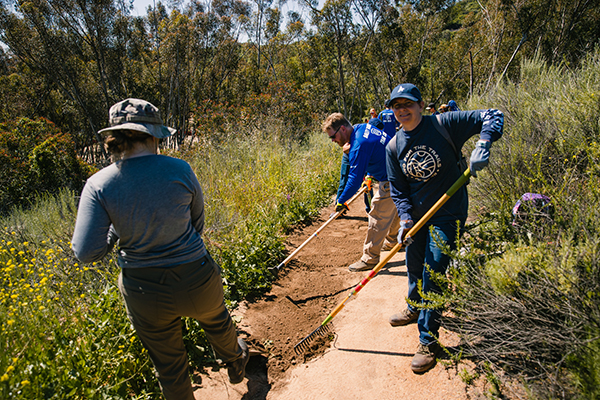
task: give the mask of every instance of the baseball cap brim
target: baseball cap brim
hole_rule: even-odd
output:
[[[417,102],[421,101],[421,100],[414,96],[413,96],[409,93],[402,93],[396,95],[392,98],[390,98],[390,103],[394,100],[400,98],[404,98]]]

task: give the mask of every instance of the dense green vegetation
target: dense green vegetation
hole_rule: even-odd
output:
[[[103,261],[89,265],[79,265],[69,246],[75,219],[78,194],[64,189],[56,196],[44,196],[29,209],[15,210],[0,222],[0,268],[2,275],[0,286],[0,397],[77,399],[110,398],[156,398],[159,391],[150,362],[129,324],[116,283],[119,270],[114,253]],[[273,277],[266,269],[280,263],[283,256],[285,233],[292,225],[315,216],[329,200],[339,173],[339,152],[320,133],[308,137],[305,146],[279,142],[249,134],[238,140],[232,137],[218,150],[211,146],[179,154],[193,165],[202,184],[205,196],[207,217],[205,238],[209,249],[222,266],[228,304],[233,305],[241,298],[262,293],[269,288]],[[186,319],[184,325],[187,331],[186,340],[192,366],[199,368],[216,359],[196,320]],[[274,130],[262,133],[274,138],[278,133]]]
[[[86,179],[95,169],[77,157],[74,144],[70,136],[61,132],[54,124],[42,118],[35,121],[25,118],[21,118],[15,121],[8,121],[0,124],[0,163],[3,167],[0,171],[0,214],[5,214],[16,206],[27,204],[31,201],[40,193],[55,193],[61,188],[68,188],[78,191],[82,189]]]
[[[491,382],[490,396],[511,397],[511,387],[524,388],[529,398],[600,398],[600,279],[599,256],[600,144],[600,1],[501,0],[423,1],[328,0],[319,8],[316,1],[300,0],[310,20],[291,12],[284,28],[279,2],[229,0],[160,2],[143,17],[132,17],[127,0],[0,1],[0,257],[0,398],[155,398],[158,388],[151,367],[126,318],[115,284],[118,272],[112,256],[94,265],[78,265],[69,248],[79,191],[87,175],[109,162],[96,132],[107,124],[107,109],[126,97],[146,98],[161,109],[165,123],[178,129],[176,137],[163,143],[163,152],[190,161],[204,189],[207,212],[205,241],[223,268],[228,304],[263,293],[272,283],[267,268],[282,261],[284,235],[292,225],[315,215],[336,188],[340,152],[318,132],[318,123],[330,112],[341,111],[355,123],[363,119],[371,106],[379,110],[393,87],[408,80],[420,86],[426,102],[456,100],[463,109],[496,107],[505,112],[505,135],[492,149],[491,166],[470,183],[472,223],[468,225],[443,297],[432,299],[451,310],[445,324],[463,337],[462,354],[478,364],[475,372]],[[547,194],[552,200],[554,215],[512,225],[511,206],[526,192]],[[184,320],[191,363],[195,368],[216,360],[195,321]],[[472,381],[476,375],[464,372],[465,380]]]
[[[380,111],[391,89],[403,81],[413,82],[422,89],[426,102],[456,100],[464,107],[464,100],[473,94],[491,92],[503,77],[518,79],[522,57],[531,58],[538,52],[546,61],[576,67],[584,55],[595,47],[600,37],[600,0],[577,1],[557,0],[461,0],[327,0],[320,7],[316,1],[298,0],[307,18],[293,11],[284,21],[280,3],[271,0],[157,1],[144,17],[132,17],[128,0],[7,0],[0,3],[0,40],[7,46],[0,49],[0,122],[22,116],[48,118],[63,132],[72,135],[78,153],[95,162],[104,157],[100,148],[89,147],[99,140],[95,132],[107,124],[107,111],[113,103],[132,96],[153,102],[164,114],[165,123],[178,129],[179,145],[188,132],[201,141],[206,133],[226,130],[228,124],[261,126],[266,119],[275,119],[285,126],[284,136],[303,138],[313,117],[319,118],[333,111],[342,111],[354,123],[362,120],[372,106]]]

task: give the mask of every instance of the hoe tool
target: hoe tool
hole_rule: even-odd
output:
[[[341,215],[343,211],[338,211],[331,215],[329,219],[303,243],[294,251],[282,262],[276,267],[269,268],[269,270],[272,274],[277,275],[281,267],[285,266],[293,258],[313,239],[318,236],[321,231],[325,228],[334,220],[340,215]],[[367,186],[363,185],[357,193],[344,204],[349,205],[355,200],[363,194],[367,190]]]
[[[294,346],[294,349],[297,354],[307,350],[310,346],[310,341],[314,339],[317,335],[324,336],[329,330],[327,324],[341,311],[348,301],[360,291],[389,261],[395,254],[405,246],[404,243],[397,243],[387,256],[382,259],[370,272],[327,317],[316,329]],[[468,168],[463,174],[418,222],[406,233],[405,237],[410,237],[417,233],[427,222],[459,188],[465,184],[469,180],[471,173]]]

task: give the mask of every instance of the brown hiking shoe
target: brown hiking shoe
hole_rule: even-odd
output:
[[[381,249],[381,251],[389,251],[393,249],[395,245],[395,243],[387,242],[385,243],[384,243]]]
[[[242,356],[236,360],[231,362],[227,363],[227,367],[229,379],[230,384],[237,384],[242,382],[245,376],[245,368],[248,362],[249,358],[249,351],[247,346],[245,342],[240,338],[238,338],[238,343],[242,349]]]
[[[427,345],[419,343],[417,351],[412,360],[411,364],[411,368],[414,373],[423,373],[433,368],[436,362],[436,357],[440,349],[440,345],[436,342],[433,342]]]
[[[376,264],[368,264],[365,262],[361,260],[359,260],[359,261],[353,264],[352,264],[348,267],[349,271],[354,272],[356,272],[370,270],[375,267]]]
[[[402,326],[407,325],[417,320],[419,316],[420,312],[418,311],[413,311],[407,308],[400,313],[395,314],[390,317],[389,321],[392,326]]]

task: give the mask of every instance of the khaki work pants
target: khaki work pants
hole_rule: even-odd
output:
[[[164,396],[167,400],[193,400],[194,396],[188,370],[188,360],[183,340],[181,316],[193,317],[199,321],[216,353],[225,362],[230,362],[242,357],[242,350],[238,344],[236,330],[229,313],[225,306],[220,269],[211,256],[208,255],[197,261],[170,268],[123,268],[119,277],[119,288],[124,299],[128,315],[142,343],[147,350],[154,365]]]
[[[381,249],[384,243],[397,244],[397,238],[400,222],[395,205],[390,194],[390,183],[387,181],[378,182],[373,185],[374,193],[371,203],[371,210],[368,214],[368,227],[367,234],[363,248],[363,255],[360,259],[370,265],[374,265],[379,262]]]

